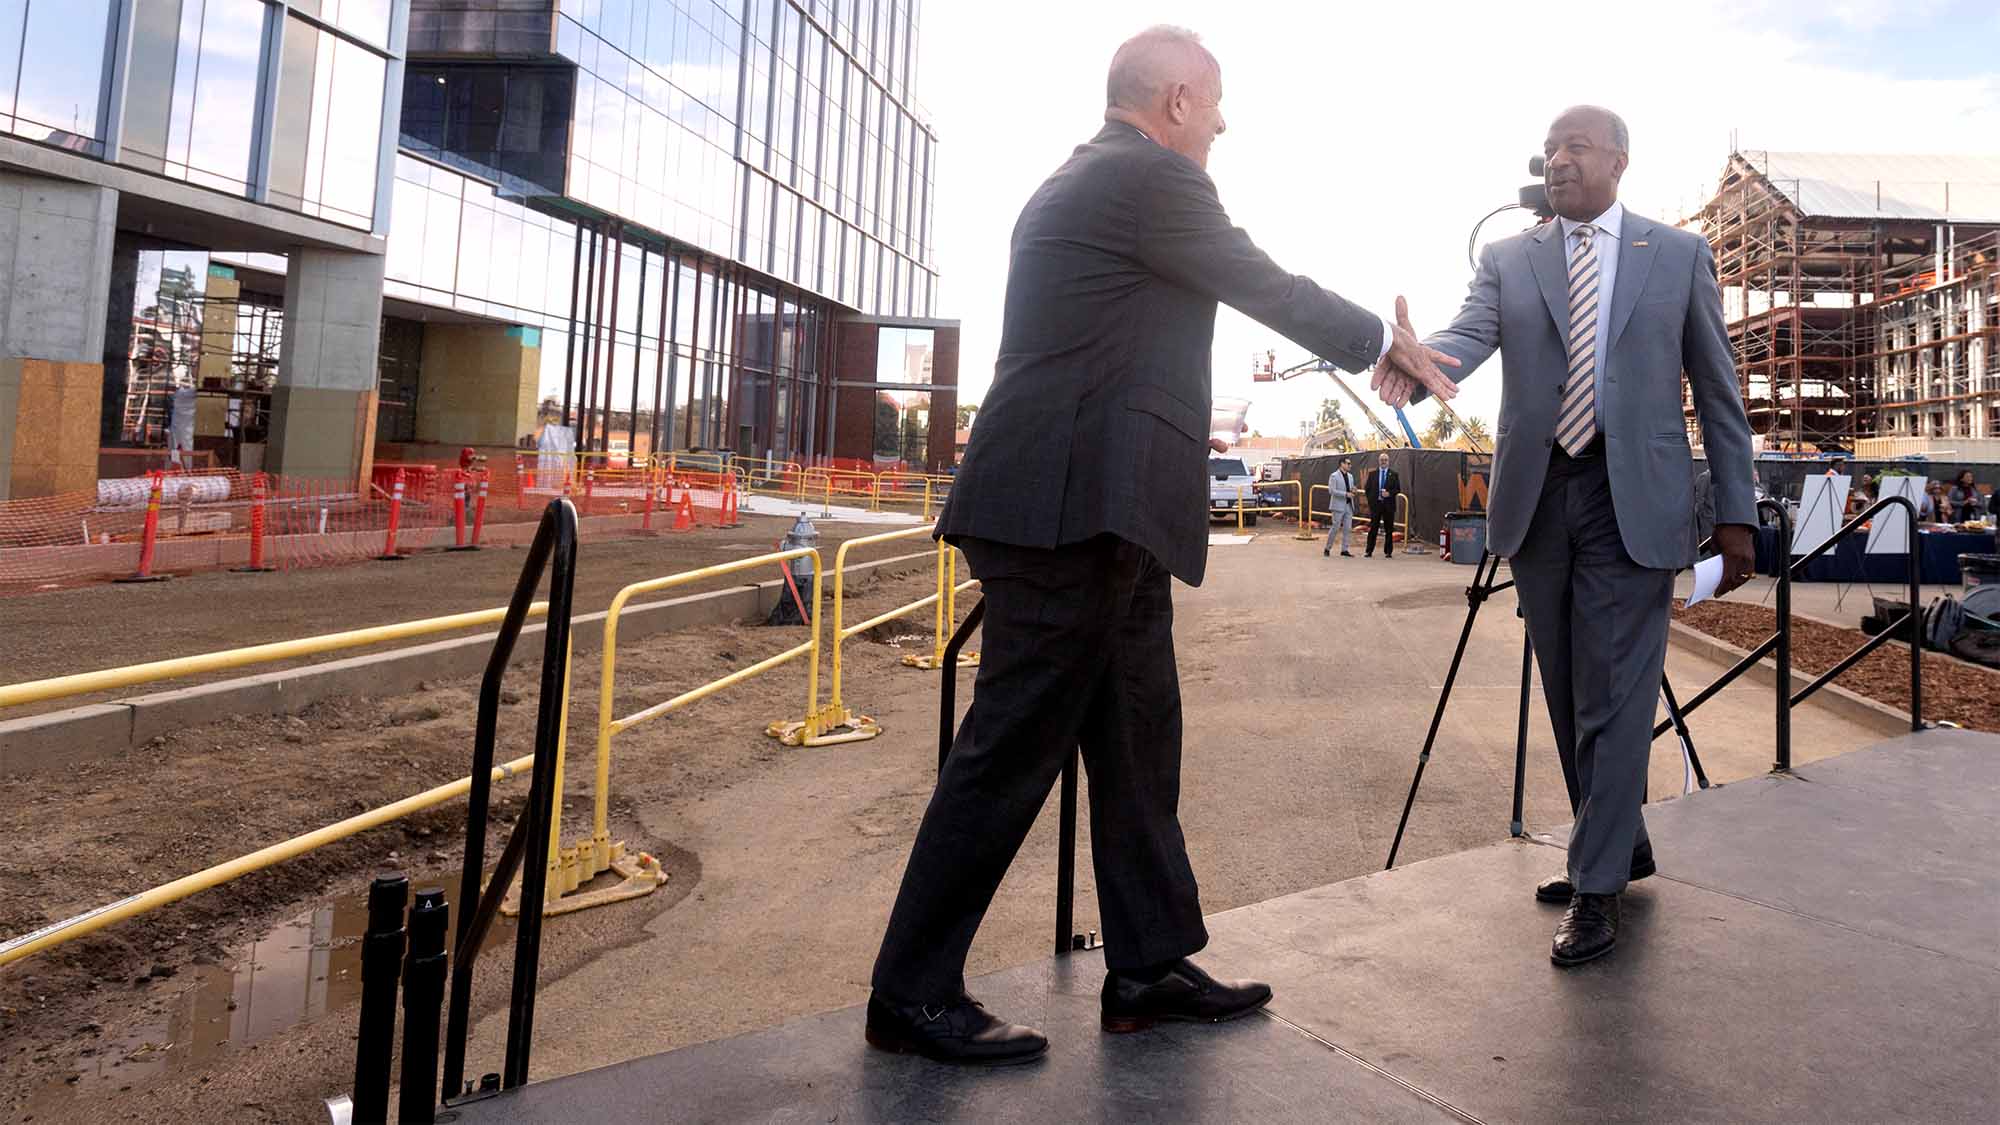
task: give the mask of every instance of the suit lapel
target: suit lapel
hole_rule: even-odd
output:
[[[1528,249],[1528,254],[1537,283],[1556,328],[1559,340],[1567,338],[1569,323],[1567,268],[1564,240],[1560,235],[1561,225],[1559,220],[1549,220],[1535,233],[1533,243]]]
[[[1656,255],[1655,239],[1651,237],[1656,224],[1626,211],[1620,242],[1616,281],[1611,310],[1611,318],[1606,353],[1607,357],[1613,353],[1623,330],[1644,288]]]

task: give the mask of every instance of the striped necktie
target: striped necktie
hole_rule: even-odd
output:
[[[1556,428],[1557,443],[1573,457],[1585,453],[1597,434],[1595,394],[1597,330],[1599,311],[1599,263],[1594,241],[1596,227],[1582,223],[1574,229],[1578,244],[1568,258],[1569,300],[1568,374]]]

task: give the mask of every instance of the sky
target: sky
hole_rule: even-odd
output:
[[[1566,36],[1539,5],[1400,0],[1394,3],[1156,0],[1016,0],[1006,5],[930,0],[922,8],[919,93],[941,137],[935,222],[940,316],[963,321],[959,401],[977,401],[991,381],[1013,220],[1030,194],[1102,121],[1104,71],[1119,42],[1153,23],[1175,23],[1197,30],[1222,64],[1226,133],[1216,141],[1208,168],[1233,219],[1282,265],[1387,317],[1404,294],[1419,334],[1449,323],[1470,279],[1466,238],[1481,215],[1514,199],[1553,116],[1570,103],[1607,104],[1628,121],[1632,151],[1620,198],[1633,212],[1676,223],[1707,200],[1732,148],[1850,152],[1969,153],[2000,151],[2000,83],[1991,48],[2000,38],[2000,5],[1984,0],[1687,0],[1675,4],[1595,2],[1577,36]],[[1225,307],[1217,318],[1214,394],[1250,399],[1249,429],[1290,437],[1336,387],[1322,374],[1257,385],[1250,378],[1252,356],[1275,350],[1279,368],[1307,359],[1305,349]],[[1500,401],[1498,360],[1471,376],[1454,406],[1491,424]],[[1530,225],[1527,213],[1514,210],[1487,223],[1483,238],[1505,237]],[[1410,410],[1420,432],[1432,408]]]

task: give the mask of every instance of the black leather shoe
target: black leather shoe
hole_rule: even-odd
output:
[[[942,1006],[903,1006],[871,994],[867,1007],[865,1035],[867,1042],[878,1049],[901,1054],[915,1054],[940,1062],[973,1065],[1007,1065],[1031,1061],[1044,1055],[1048,1045],[1046,1037],[1035,1029],[1005,1022],[987,1012],[981,1004],[968,995]]]
[[[1615,947],[1619,916],[1619,899],[1617,895],[1576,894],[1556,930],[1551,953],[1552,962],[1562,966],[1574,966],[1593,960],[1610,952]]]
[[[1124,1033],[1144,1030],[1159,1022],[1220,1022],[1244,1016],[1266,1005],[1273,994],[1268,984],[1252,981],[1217,981],[1187,959],[1181,959],[1160,979],[1149,984],[1112,972],[1107,973],[1102,992],[1102,1027],[1107,1032]]]
[[[1346,551],[1340,552],[1341,557],[1353,558],[1350,552]]]
[[[1323,557],[1330,557],[1330,550],[1322,550]]]
[[[1535,888],[1535,898],[1539,901],[1549,903],[1569,903],[1574,895],[1574,889],[1565,871],[1542,880]],[[1656,872],[1655,862],[1650,850],[1642,854],[1635,853],[1628,876],[1628,881],[1637,881],[1653,876]]]

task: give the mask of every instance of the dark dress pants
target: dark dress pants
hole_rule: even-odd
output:
[[[1524,544],[1510,564],[1541,673],[1547,705],[1576,817],[1568,848],[1568,876],[1579,893],[1612,894],[1626,886],[1634,851],[1649,849],[1642,813],[1653,728],[1658,707],[1675,572],[1640,566],[1624,551],[1603,454],[1577,461],[1558,449],[1553,455],[1537,510]]]
[[[1171,577],[1149,552],[1112,536],[1037,550],[970,538],[958,542],[981,585],[986,608],[975,694],[921,824],[871,979],[876,991],[906,1004],[945,1002],[961,994],[966,954],[990,901],[1074,748],[1079,746],[1087,773],[1091,843],[1108,968],[1129,969],[1190,955],[1208,942],[1178,815],[1182,721],[1172,637]]]
[[[1378,532],[1382,535],[1385,556],[1393,556],[1395,504],[1393,498],[1379,508],[1374,505],[1382,503],[1378,500],[1370,505],[1370,524],[1364,552],[1372,554],[1375,549]]]

